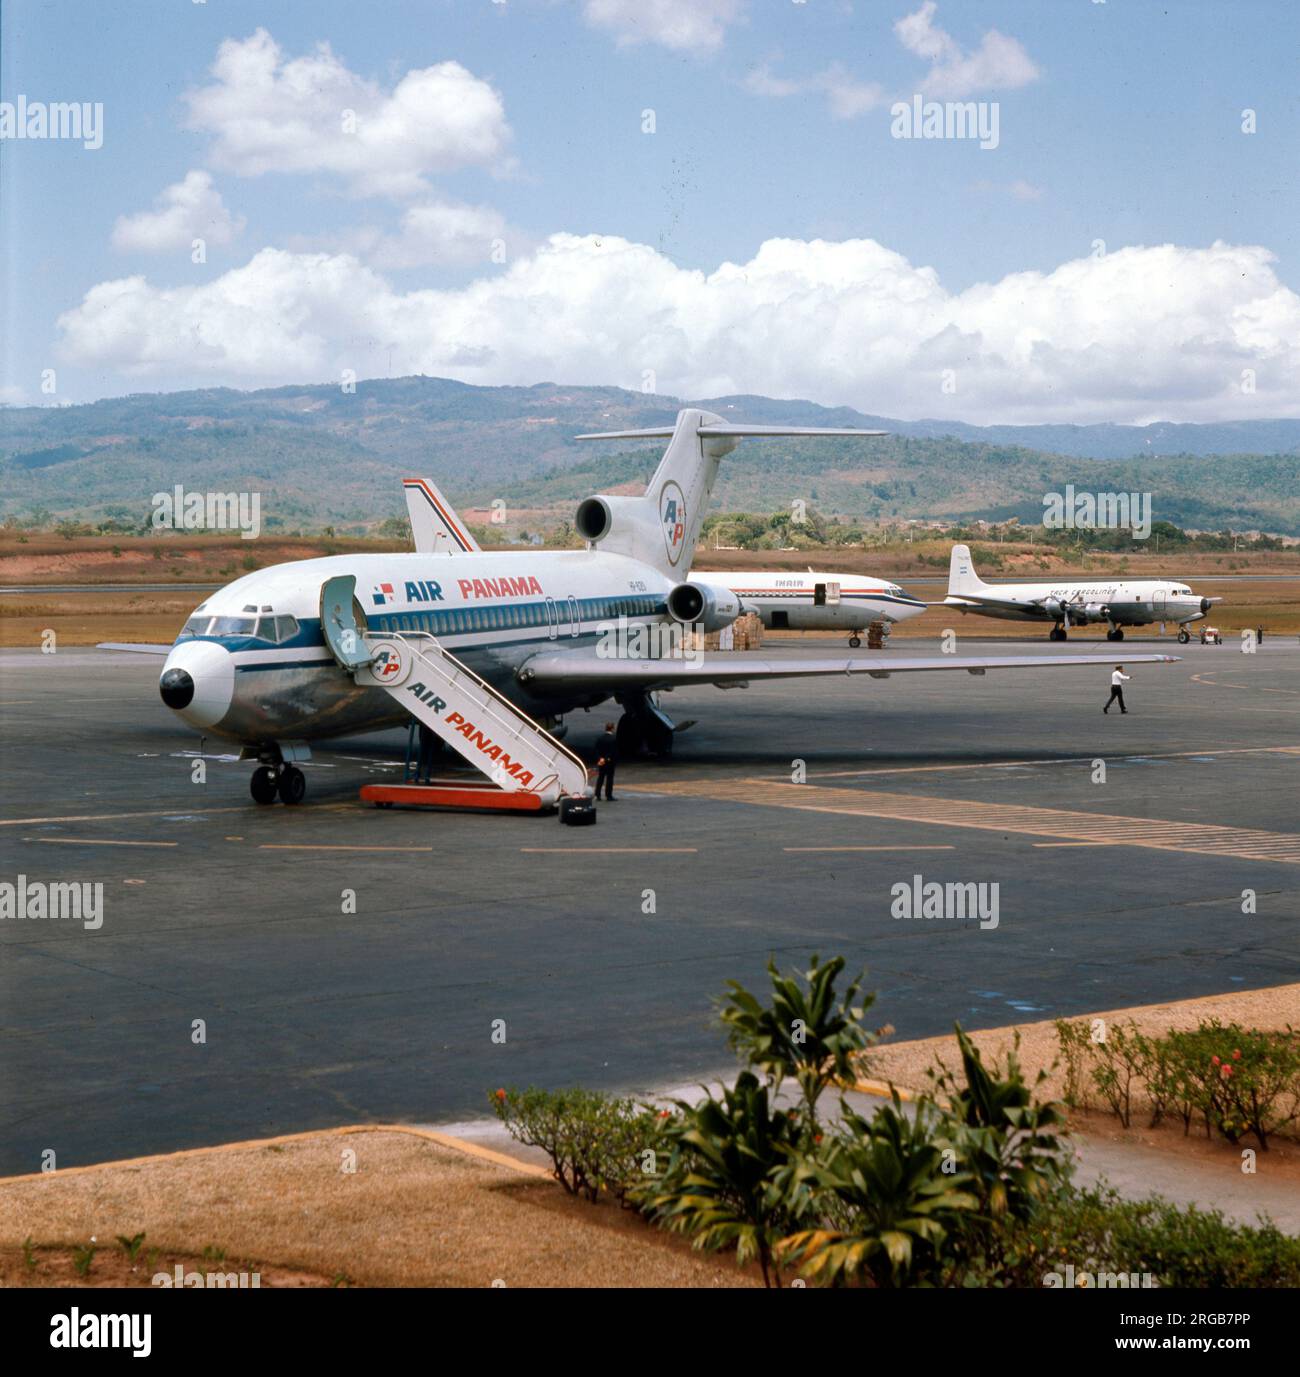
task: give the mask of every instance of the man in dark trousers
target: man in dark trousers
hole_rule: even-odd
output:
[[[418,722],[419,746],[416,773],[416,782],[431,783],[434,764],[441,742],[436,733],[423,722]]]
[[[1122,665],[1117,665],[1111,677],[1111,692],[1110,697],[1103,709],[1103,713],[1107,713],[1112,702],[1118,701],[1121,712],[1126,715],[1127,711],[1124,701],[1122,684],[1129,681],[1131,677],[1124,674]]]
[[[615,724],[611,722],[605,724],[604,732],[598,742],[597,755],[598,774],[595,789],[595,798],[600,799],[602,786],[606,789],[605,796],[608,801],[616,801],[613,792],[618,746]]]

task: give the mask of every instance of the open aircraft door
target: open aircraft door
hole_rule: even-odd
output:
[[[322,585],[320,597],[320,616],[323,637],[333,656],[344,669],[354,672],[370,664],[374,654],[364,639],[367,628],[365,615],[355,596],[355,577],[349,575],[331,578]]]

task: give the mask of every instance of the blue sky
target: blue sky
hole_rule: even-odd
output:
[[[113,6],[5,0],[0,52],[0,99],[103,102],[103,147],[43,139],[0,141],[0,204],[5,246],[3,398],[41,404],[213,383],[245,387],[419,371],[485,382],[614,383],[691,395],[730,390],[806,396],[892,415],[951,415],[973,420],[1151,420],[1300,414],[1300,191],[1295,174],[1300,105],[1293,71],[1300,25],[1293,3],[852,3],[835,0],[429,0],[374,5],[160,1]],[[999,140],[894,138],[892,105],[916,95],[997,105]],[[337,125],[345,100],[355,98],[362,132],[347,139]],[[194,235],[206,239],[206,262],[191,261]]]

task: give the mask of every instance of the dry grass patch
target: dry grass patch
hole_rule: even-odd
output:
[[[165,1256],[200,1257],[206,1247],[255,1264],[269,1272],[370,1286],[489,1286],[497,1279],[509,1286],[643,1287],[719,1287],[755,1284],[734,1262],[701,1256],[625,1211],[573,1201],[548,1179],[448,1148],[410,1132],[383,1130],[315,1135],[0,1182],[0,1250],[9,1259],[29,1236],[39,1248],[69,1247],[140,1233]],[[355,1173],[341,1170],[347,1152],[355,1152]]]

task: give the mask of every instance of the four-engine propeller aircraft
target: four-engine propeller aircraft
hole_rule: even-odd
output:
[[[1182,580],[1150,580],[1106,582],[986,584],[976,574],[968,546],[957,543],[951,552],[948,594],[942,605],[981,616],[1013,620],[1052,621],[1049,640],[1066,641],[1069,626],[1108,622],[1107,640],[1118,641],[1124,638],[1123,627],[1169,621],[1179,624],[1178,640],[1185,644],[1190,638],[1187,625],[1205,616],[1212,605],[1222,599],[1198,597]]]
[[[548,731],[567,713],[613,699],[623,708],[618,732],[622,749],[670,753],[675,726],[654,699],[657,691],[705,683],[728,689],[767,679],[933,672],[1080,668],[1110,663],[1103,656],[931,657],[874,659],[764,658],[751,653],[659,654],[639,643],[672,627],[719,631],[741,612],[733,591],[688,574],[704,514],[722,457],[747,437],[825,435],[870,437],[882,432],[739,425],[690,407],[669,427],[578,437],[591,440],[668,439],[667,447],[644,496],[596,495],[578,505],[574,526],[588,547],[579,551],[350,554],[286,563],[245,575],[209,596],[192,614],[168,653],[159,682],[162,702],[198,732],[240,743],[243,758],[260,761],[250,788],[258,803],[301,801],[305,778],[294,762],[310,756],[310,742],[391,727],[415,717],[505,789],[533,791],[558,802],[589,790],[582,762]],[[1129,659],[1165,661],[1171,657],[1150,654]]]

